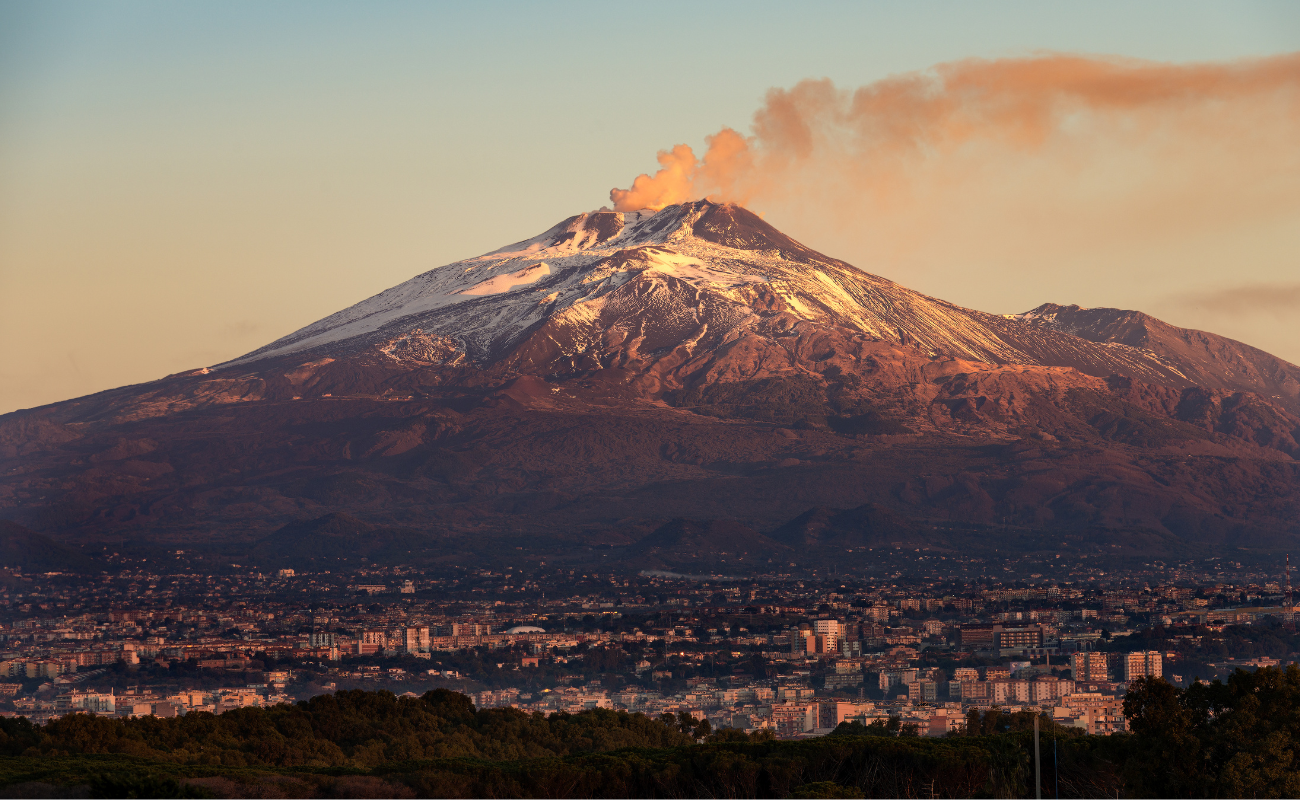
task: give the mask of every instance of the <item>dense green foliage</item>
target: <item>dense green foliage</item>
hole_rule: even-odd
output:
[[[123,796],[125,789],[140,796],[175,796],[178,783],[192,794],[206,790],[222,796],[479,797],[727,797],[926,796],[1024,796],[1031,791],[1030,741],[1021,736],[936,739],[882,736],[830,737],[798,742],[721,742],[671,748],[637,749],[521,761],[450,759],[390,762],[361,773],[338,768],[234,768],[143,761],[124,756],[70,756],[59,759],[20,758],[0,759],[0,780],[4,783],[89,784],[94,795]],[[1071,767],[1088,781],[1084,795],[1115,794],[1114,770],[1092,755]],[[272,794],[271,787],[283,792],[292,781],[294,794]]]
[[[1122,637],[1110,643],[1103,643],[1100,648],[1126,652],[1134,650],[1156,650],[1178,652],[1180,661],[1193,663],[1222,660],[1232,657],[1249,659],[1264,656],[1281,658],[1300,651],[1300,633],[1286,625],[1278,617],[1268,616],[1250,625],[1228,625],[1218,631],[1204,626],[1154,627],[1143,629],[1127,637]]]
[[[1160,679],[1144,679],[1133,683],[1125,700],[1125,713],[1131,720],[1130,767],[1125,776],[1131,791],[1144,796],[1271,797],[1300,797],[1300,668],[1292,667],[1263,669],[1253,673],[1238,670],[1224,683],[1196,684],[1181,690]]]
[[[235,766],[373,767],[396,761],[465,757],[498,761],[545,758],[634,747],[672,747],[694,742],[690,736],[641,715],[598,710],[577,714],[531,715],[512,709],[476,709],[466,696],[440,689],[418,698],[400,698],[388,692],[347,691],[316,697],[296,705],[242,709],[218,715],[201,713],[166,719],[151,717],[122,720],[79,714],[64,717],[38,729],[22,720],[0,721],[0,752],[12,755],[121,754],[192,764]]]
[[[974,708],[967,712],[965,728],[958,734],[965,736],[993,735],[1012,732],[1025,732],[1033,730],[1035,713],[1024,711],[1007,714],[995,708],[982,711]],[[1083,735],[1083,731],[1078,728],[1061,725],[1043,717],[1039,717],[1040,734],[1056,739],[1069,738]]]
[[[0,719],[0,784],[15,796],[183,796],[516,797],[717,796],[724,797],[1033,796],[1033,714],[972,711],[962,734],[931,739],[894,720],[866,725],[844,722],[829,736],[802,741],[781,741],[732,730],[710,731],[708,723],[680,713],[656,720],[637,714],[599,710],[546,717],[510,709],[476,710],[465,696],[441,689],[417,698],[350,690],[289,706],[162,719],[108,719],[76,714],[40,727],[21,719]],[[1198,684],[1182,691],[1157,678],[1137,681],[1124,702],[1133,732],[1109,737],[1088,736],[1040,717],[1043,796],[1300,797],[1300,668],[1236,672],[1226,683]]]

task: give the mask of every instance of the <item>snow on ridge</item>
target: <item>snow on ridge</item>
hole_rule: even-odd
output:
[[[586,328],[605,310],[630,317],[668,313],[670,306],[654,306],[671,298],[673,312],[694,315],[708,304],[736,305],[737,317],[714,317],[718,337],[729,335],[718,325],[735,326],[750,310],[755,292],[780,299],[788,313],[812,321],[849,327],[877,339],[889,340],[956,357],[988,362],[1038,364],[1045,353],[1065,352],[1073,346],[1063,332],[1047,332],[1041,322],[1056,330],[1056,312],[1074,308],[1047,304],[1020,315],[988,315],[933,298],[830,258],[824,263],[787,260],[780,250],[741,250],[698,237],[692,226],[708,208],[703,204],[686,204],[652,212],[592,212],[576,215],[535,237],[486,254],[438,267],[318,321],[227,364],[242,364],[292,353],[368,346],[418,328],[457,343],[471,361],[483,362],[508,351],[527,332],[546,319],[566,328]],[[1137,354],[1117,350],[1105,360],[1137,364]],[[654,283],[653,290],[615,293],[633,281]],[[1140,364],[1143,369],[1167,367],[1148,357]],[[1100,347],[1088,357],[1099,358]]]
[[[558,287],[545,279],[575,268],[582,270],[622,249],[662,244],[672,238],[690,238],[689,232],[683,237],[683,223],[699,213],[686,206],[669,207],[660,212],[588,212],[569,219],[538,235],[486,254],[432,269],[403,283],[313,323],[230,362],[225,365],[245,364],[261,359],[321,347],[372,334],[402,319],[428,316],[461,304],[500,294],[512,296],[508,302],[526,303],[535,313],[540,300],[519,289],[526,284],[545,283],[549,297]],[[605,242],[595,243],[596,234],[583,228],[590,216],[603,213],[618,216],[622,228]],[[440,332],[472,341],[485,340],[473,320],[459,320],[470,323],[469,330]],[[719,277],[706,270],[690,276],[704,283]],[[564,308],[578,298],[564,298],[561,290],[555,300]],[[566,233],[575,234],[563,241],[551,244]],[[518,319],[519,312],[507,316]]]

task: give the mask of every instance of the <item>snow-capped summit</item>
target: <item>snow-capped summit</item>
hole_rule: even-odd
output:
[[[1155,346],[1139,336],[1100,334],[1098,313],[1150,320],[1146,315],[1048,304],[1021,315],[1001,316],[970,310],[917,292],[805,247],[741,206],[700,201],[640,212],[595,211],[572,216],[539,235],[480,256],[433,269],[230,362],[228,366],[289,357],[306,360],[375,350],[399,361],[487,365],[507,361],[525,371],[552,374],[619,366],[641,368],[670,353],[691,354],[726,346],[750,335],[770,339],[800,322],[834,327],[874,340],[915,348],[925,355],[988,363],[1072,367],[1095,377],[1119,374],[1173,387],[1203,383],[1204,356],[1185,347]],[[1296,401],[1288,370],[1261,364],[1218,382]],[[1215,336],[1211,347],[1237,344]],[[1107,331],[1133,328],[1111,323]],[[775,317],[786,321],[773,330]]]
[[[474,258],[439,267],[282,338],[231,363],[240,364],[296,353],[321,357],[387,342],[416,332],[448,339],[471,361],[481,364],[500,359],[534,330],[545,328],[555,340],[566,340],[565,355],[578,360],[595,338],[608,342],[612,333],[654,338],[659,347],[708,338],[720,342],[735,338],[768,315],[780,312],[799,319],[845,327],[878,339],[916,346],[928,352],[997,363],[1044,363],[1017,340],[1015,324],[920,294],[805,247],[740,206],[702,201],[666,207],[658,212],[592,212],[571,217],[539,235]],[[1129,371],[1169,373],[1138,354],[1106,354],[1107,366],[1119,359]]]

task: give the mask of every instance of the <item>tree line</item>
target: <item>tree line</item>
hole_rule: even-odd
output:
[[[939,738],[922,737],[896,719],[867,725],[843,722],[830,736],[790,742],[730,729],[716,730],[685,713],[660,717],[601,709],[545,715],[512,709],[476,709],[466,696],[440,688],[419,697],[398,697],[389,692],[343,691],[290,705],[170,718],[115,719],[76,713],[38,727],[21,718],[0,720],[0,786],[36,797],[71,790],[106,796],[668,797],[673,796],[764,797],[1033,797],[1033,713],[971,712],[961,733]],[[1228,680],[1179,689],[1158,678],[1136,681],[1124,701],[1131,732],[1102,738],[1039,717],[1043,797],[1139,797],[1300,797],[1300,668],[1235,672]]]

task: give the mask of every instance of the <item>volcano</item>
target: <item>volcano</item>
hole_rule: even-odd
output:
[[[383,546],[356,549],[400,561],[455,564],[539,560],[758,571],[873,558],[892,547],[961,557],[997,553],[1095,553],[1134,558],[1268,554],[1288,549],[1300,531],[1300,368],[1237,341],[1164,323],[1139,312],[1047,304],[1018,316],[989,315],[927,296],[807,248],[741,207],[702,201],[635,213],[599,211],[573,216],[534,238],[427,272],[225,364],[0,417],[0,515],[67,546],[130,542],[145,549],[195,545],[248,558],[265,552],[323,567],[349,560],[345,538],[383,538]],[[312,531],[328,531],[331,547],[313,550]]]

